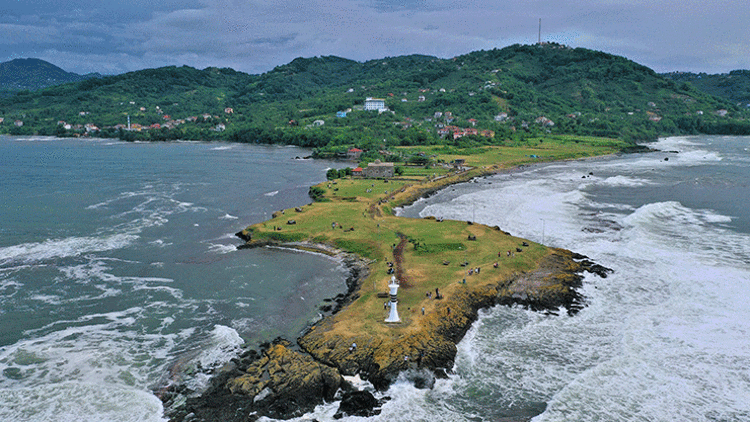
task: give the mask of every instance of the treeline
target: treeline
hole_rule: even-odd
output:
[[[688,83],[694,86],[699,90],[718,97],[724,98],[738,105],[738,106],[747,108],[750,103],[750,70],[735,70],[725,74],[714,74],[683,72],[674,72],[661,75],[669,80],[672,80],[678,83]]]

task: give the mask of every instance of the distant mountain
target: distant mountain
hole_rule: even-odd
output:
[[[100,78],[103,76],[97,73],[93,73],[82,75],[66,71],[50,63],[43,60],[31,58],[25,59],[16,59],[6,62],[0,63],[0,89],[7,91],[15,91],[28,90],[33,91],[52,86],[94,78]]]
[[[665,135],[705,133],[750,134],[750,110],[724,98],[704,92],[694,84],[674,80],[623,57],[596,51],[550,43],[533,45],[516,45],[444,59],[421,55],[400,56],[360,62],[332,56],[300,58],[258,76],[227,69],[210,68],[199,70],[187,66],[150,69],[55,86],[33,92],[24,91],[0,100],[0,111],[6,122],[23,120],[23,126],[0,125],[0,132],[22,134],[118,136],[127,139],[221,139],[248,142],[280,143],[332,149],[355,145],[376,150],[393,145],[451,144],[464,146],[508,143],[523,144],[527,138],[549,134],[593,135],[641,142]],[[367,97],[382,99],[388,111],[382,113],[362,111]]]
[[[683,83],[687,81],[701,91],[726,99],[741,106],[747,107],[750,106],[750,70],[735,70],[725,74],[710,74],[702,73],[678,72],[668,73],[661,75],[668,79]]]

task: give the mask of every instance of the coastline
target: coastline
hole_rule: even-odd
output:
[[[175,394],[167,394],[163,399],[171,421],[183,421],[190,414],[198,420],[253,420],[263,416],[285,419],[302,415],[325,401],[350,398],[354,394],[365,393],[370,396],[363,405],[342,412],[350,415],[369,416],[379,413],[379,404],[368,392],[358,392],[342,377],[358,375],[369,381],[379,390],[386,390],[401,372],[408,372],[415,385],[421,388],[431,388],[437,377],[446,377],[452,367],[457,351],[456,346],[477,319],[479,310],[498,305],[519,305],[537,311],[557,312],[562,307],[572,316],[584,306],[582,297],[576,290],[581,284],[584,272],[591,272],[605,278],[610,270],[592,262],[585,257],[563,249],[551,249],[532,271],[517,272],[480,286],[472,286],[442,300],[419,327],[405,335],[388,337],[332,334],[336,325],[347,318],[341,312],[360,297],[360,289],[373,271],[373,261],[326,243],[273,240],[254,240],[249,232],[242,230],[235,235],[246,242],[238,248],[281,247],[322,254],[342,261],[349,271],[347,290],[331,300],[336,304],[322,307],[323,318],[307,328],[294,343],[281,337],[270,344],[262,345],[260,353],[251,350],[235,360],[214,377],[210,388],[199,397],[188,399],[183,407],[171,408]],[[477,177],[522,169],[525,165],[509,167],[496,165],[489,168],[477,168],[417,186],[406,185],[388,205],[394,207],[403,207],[455,184],[467,182]],[[487,228],[505,234],[499,227]]]

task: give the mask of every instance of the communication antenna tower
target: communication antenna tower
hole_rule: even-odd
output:
[[[539,23],[538,40],[538,44],[541,44],[541,18],[539,18]]]

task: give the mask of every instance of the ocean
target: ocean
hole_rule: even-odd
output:
[[[174,373],[187,371],[198,386],[205,382],[201,369],[219,365],[237,353],[243,342],[250,345],[281,335],[293,338],[306,323],[315,319],[318,302],[343,290],[345,273],[341,265],[320,256],[272,249],[236,250],[232,233],[251,223],[265,219],[275,210],[307,203],[307,186],[325,178],[325,170],[337,163],[293,159],[307,154],[306,150],[250,145],[189,143],[131,144],[110,141],[0,138],[0,223],[0,421],[161,421],[161,404],[151,391]],[[380,396],[390,397],[373,421],[750,421],[750,240],[750,137],[669,137],[650,145],[662,151],[532,166],[456,185],[398,211],[404,217],[434,216],[497,225],[514,235],[579,252],[615,272],[605,279],[587,274],[581,290],[588,305],[573,317],[499,306],[485,311],[460,343],[453,374],[430,390],[415,389],[406,375]],[[331,420],[338,403],[329,403],[295,421]]]
[[[316,319],[321,301],[346,290],[346,269],[339,263],[315,254],[269,249],[237,250],[236,232],[250,224],[266,220],[274,211],[309,203],[308,186],[324,180],[327,169],[341,164],[302,158],[311,152],[297,148],[218,143],[130,143],[108,140],[0,137],[0,392],[0,421],[162,421],[162,404],[152,392],[180,374],[188,372],[187,383],[197,389],[207,382],[205,373],[236,355],[243,344],[256,345],[281,335],[294,340],[305,326]]]

